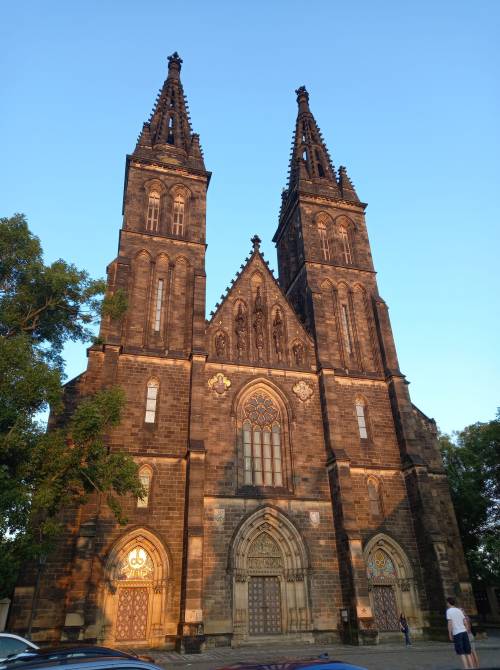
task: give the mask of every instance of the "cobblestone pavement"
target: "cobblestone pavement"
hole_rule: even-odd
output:
[[[385,644],[371,647],[331,646],[318,646],[314,645],[281,647],[275,646],[237,648],[239,649],[221,648],[208,650],[200,654],[179,654],[175,652],[152,650],[147,652],[157,664],[167,669],[173,666],[192,666],[198,670],[213,670],[238,663],[273,663],[293,659],[310,659],[327,652],[331,660],[341,660],[362,666],[371,670],[457,670],[462,667],[450,644],[438,642],[418,642],[408,649],[401,644]],[[487,640],[478,641],[476,645],[482,667],[496,668],[500,669],[500,638],[495,637]]]

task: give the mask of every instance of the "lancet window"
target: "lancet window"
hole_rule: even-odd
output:
[[[161,315],[163,299],[164,287],[164,279],[159,279],[157,283],[156,291],[156,295],[154,315],[154,325],[153,327],[155,332],[159,332],[161,325]]]
[[[340,237],[343,260],[346,265],[351,265],[353,261],[352,260],[352,253],[350,244],[349,235],[347,229],[341,225],[339,233]]]
[[[184,198],[180,193],[174,198],[173,223],[172,230],[174,235],[183,235],[184,231],[185,202]]]
[[[156,191],[151,191],[148,197],[147,223],[146,226],[147,230],[154,232],[158,231],[159,224],[160,194]]]
[[[345,349],[348,355],[352,355],[353,351],[353,341],[350,321],[348,305],[343,303],[341,306],[341,319],[344,342]]]
[[[145,419],[145,423],[155,423],[156,418],[157,406],[158,393],[159,389],[159,384],[157,380],[150,380],[147,385],[146,404]]]
[[[368,439],[367,417],[366,404],[362,399],[357,399],[355,404],[356,410],[356,415],[358,426],[359,434],[361,439]]]
[[[282,428],[281,415],[278,407],[272,398],[264,392],[259,391],[246,400],[242,409],[242,421],[240,435],[240,447],[243,466],[243,481],[244,485],[283,487],[282,442]]]
[[[367,482],[368,495],[368,499],[369,503],[370,513],[372,517],[379,517],[382,513],[382,509],[380,493],[380,488],[378,483],[374,478],[369,478]]]
[[[318,229],[322,254],[324,260],[330,260],[330,252],[328,238],[327,228],[325,222],[321,219],[318,223]]]

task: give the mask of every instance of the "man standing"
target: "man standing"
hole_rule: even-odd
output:
[[[474,667],[465,619],[463,611],[456,606],[456,600],[452,597],[447,597],[448,608],[446,611],[446,617],[448,624],[449,639],[454,642],[455,651],[461,658],[464,668],[469,669]]]

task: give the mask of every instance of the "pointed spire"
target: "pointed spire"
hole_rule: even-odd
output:
[[[342,198],[349,201],[360,202],[354,187],[350,179],[344,166],[340,166],[338,171],[339,179],[339,186]]]
[[[161,154],[161,157],[170,156],[181,163],[187,163],[200,169],[205,169],[198,136],[192,133],[188,107],[180,78],[180,73],[183,62],[178,53],[174,52],[168,59],[168,72],[167,77],[157,97],[150,119],[144,126],[137,145],[136,152],[139,148],[148,147]]]
[[[321,132],[309,107],[309,95],[304,85],[296,90],[298,109],[298,113],[292,147],[288,187],[288,192],[303,180],[323,183],[331,191],[333,187],[335,195],[340,195],[334,169],[327,149],[322,137]]]

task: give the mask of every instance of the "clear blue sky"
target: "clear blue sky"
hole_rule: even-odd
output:
[[[305,83],[310,93],[311,108],[322,130],[335,165],[346,164],[362,200],[369,203],[367,221],[381,294],[389,304],[402,369],[410,381],[413,401],[447,431],[492,418],[500,402],[499,329],[499,71],[500,2],[495,1],[285,1],[144,1],[21,1],[1,4],[0,216],[25,211],[50,260],[61,257],[100,276],[116,254],[121,207],[125,154],[131,151],[166,74],[166,57],[177,49],[184,60],[182,75],[195,131],[200,133],[207,168],[214,172],[208,195],[207,311],[211,310],[250,249],[250,238],[256,231],[273,266],[276,256],[271,240],[276,226],[281,190],[285,182],[296,107],[294,89]],[[67,347],[67,373],[71,377],[86,367],[84,346]]]

